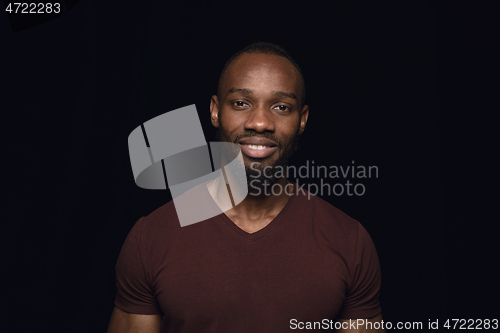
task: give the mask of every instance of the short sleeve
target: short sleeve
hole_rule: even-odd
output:
[[[343,306],[337,317],[339,319],[366,319],[374,317],[381,313],[379,298],[381,279],[380,264],[374,244],[368,233],[362,225],[358,223],[359,226],[354,259],[354,263],[351,269],[351,280]]]
[[[150,283],[146,261],[143,256],[144,252],[141,234],[144,222],[144,218],[140,218],[135,224],[129,233],[121,249],[116,265],[116,278],[117,294],[115,300],[115,306],[128,313],[143,314],[162,314]]]

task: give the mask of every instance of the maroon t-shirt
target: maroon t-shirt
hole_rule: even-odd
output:
[[[265,228],[250,234],[239,228],[224,214],[181,228],[172,200],[149,215],[138,220],[126,238],[116,265],[116,279],[118,290],[114,305],[126,312],[140,314],[161,314],[163,318],[161,332],[276,333],[293,331],[291,322],[320,322],[324,319],[354,319],[374,317],[382,311],[379,304],[380,266],[374,245],[367,232],[360,223],[318,197],[305,195],[299,191],[290,197],[282,211]],[[214,204],[208,191],[205,185],[198,198],[206,203]]]

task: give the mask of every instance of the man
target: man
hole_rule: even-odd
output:
[[[221,140],[238,144],[241,148],[249,183],[249,194],[240,204],[218,216],[184,227],[180,227],[172,201],[137,222],[126,239],[116,266],[118,291],[108,333],[139,332],[288,332],[297,329],[319,330],[337,328],[339,332],[386,332],[380,326],[382,320],[379,302],[380,270],[377,255],[371,238],[359,223],[318,197],[306,195],[289,183],[285,176],[276,176],[275,171],[282,167],[296,147],[297,138],[305,129],[310,110],[304,100],[305,94],[304,81],[299,68],[281,47],[267,43],[255,43],[239,52],[228,61],[220,77],[218,93],[211,98],[211,120]],[[211,200],[218,204],[220,189],[226,182],[213,181],[203,185],[205,195],[199,200]],[[271,186],[282,187],[283,191],[264,191]],[[365,319],[364,325],[353,326],[355,319]]]

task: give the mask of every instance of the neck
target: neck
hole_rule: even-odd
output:
[[[248,217],[250,219],[257,219],[264,216],[272,215],[278,209],[278,213],[288,200],[292,185],[287,186],[288,182],[286,178],[283,177],[273,184],[256,190],[249,185],[249,192],[245,199],[240,204],[232,209],[239,215]]]
[[[229,209],[224,209],[226,216],[242,229],[250,233],[258,231],[264,227],[276,217],[286,204],[293,190],[293,184],[289,184],[286,178],[284,177],[277,180],[274,184],[274,194],[271,185],[263,188],[259,191],[249,186],[249,192],[243,201]],[[217,189],[212,195],[216,194],[216,201],[220,206],[225,204],[221,202],[222,196],[220,193],[224,193],[224,185],[230,197],[232,196],[230,185],[225,184],[224,178],[220,177],[218,182],[215,182]]]

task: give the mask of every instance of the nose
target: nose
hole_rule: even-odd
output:
[[[245,130],[254,130],[260,133],[267,131],[274,132],[275,128],[274,122],[272,116],[271,110],[267,110],[264,106],[259,106],[254,109],[248,113],[248,117],[245,123]]]

